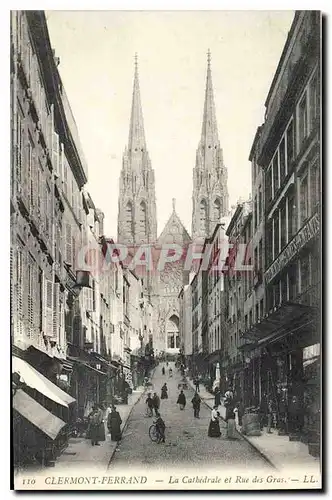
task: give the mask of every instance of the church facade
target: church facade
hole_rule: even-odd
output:
[[[153,346],[156,352],[178,353],[180,348],[179,327],[179,294],[183,285],[189,283],[189,271],[184,271],[185,251],[190,244],[203,240],[211,235],[215,226],[228,212],[227,171],[223,162],[223,156],[219,141],[211,73],[210,53],[208,53],[208,63],[201,137],[196,154],[196,164],[193,170],[193,188],[192,237],[188,232],[177,213],[174,198],[172,212],[162,232],[157,235],[157,212],[155,190],[155,177],[147,149],[140,92],[137,57],[135,61],[135,68],[128,143],[124,151],[119,186],[118,215],[118,242],[134,249],[146,244],[154,256],[159,256],[162,248],[167,244],[177,244],[184,250],[183,257],[175,262],[167,263],[162,270],[158,271],[155,265],[153,271],[146,272],[144,277],[145,291],[153,306],[154,315],[153,322]]]

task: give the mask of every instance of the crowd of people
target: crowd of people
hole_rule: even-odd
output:
[[[214,407],[211,412],[211,416],[208,429],[208,436],[212,438],[221,437],[220,423],[221,417],[218,409],[222,402],[226,409],[225,422],[226,420],[226,437],[229,439],[236,439],[235,411],[237,411],[240,425],[242,417],[241,405],[235,402],[234,393],[231,386],[223,396],[218,387],[215,393]],[[158,432],[160,427],[161,439],[157,442],[165,442],[165,431],[166,427],[165,423],[161,417],[160,410],[160,400],[168,399],[168,390],[167,383],[162,384],[160,398],[155,391],[153,395],[149,393],[146,400],[147,412],[147,416],[153,417],[153,413],[157,419],[156,424]],[[183,366],[177,366],[182,376],[182,382],[178,386],[179,392],[176,403],[179,407],[180,411],[184,411],[187,404],[186,396],[182,387],[186,387],[185,370]],[[201,400],[200,393],[200,383],[198,378],[194,379],[195,392],[191,402],[193,408],[194,418],[200,419]],[[168,375],[171,379],[173,372],[172,368],[169,365],[167,361],[161,370],[163,376]]]
[[[105,441],[105,422],[112,441],[117,442],[121,440],[121,429],[122,419],[114,404],[109,406],[105,412],[101,405],[95,405],[92,410],[88,418],[89,423],[86,437],[91,440],[92,446],[99,446],[101,441]],[[155,417],[155,424],[159,437],[158,442],[165,442],[165,433],[166,425],[160,413],[160,406],[161,400],[167,400],[169,396],[167,382],[164,382],[161,388],[160,397],[157,392],[149,392],[145,401],[147,417]],[[240,426],[242,416],[239,410],[240,405],[235,403],[233,390],[230,386],[223,399],[223,403],[226,409],[226,413],[225,420],[227,424],[227,438],[232,439],[236,439],[235,422],[235,408],[237,408]],[[208,437],[215,438],[221,436],[220,423],[221,418],[218,409],[221,403],[222,395],[218,387],[215,392],[215,398],[208,429]],[[194,418],[200,419],[201,398],[200,396],[199,379],[194,379],[195,392],[191,402],[194,414]],[[182,387],[186,387],[185,371],[184,367],[180,366],[178,368],[182,375],[182,383],[178,387],[180,391],[176,402],[179,406],[180,411],[184,411],[187,403],[186,396]],[[173,375],[173,370],[167,361],[161,371],[164,377],[167,372],[170,379]],[[146,382],[145,387],[153,386]]]

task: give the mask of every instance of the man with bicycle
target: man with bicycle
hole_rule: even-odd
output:
[[[156,412],[156,419],[155,424],[157,432],[159,436],[158,443],[162,442],[165,443],[165,429],[166,427],[164,422],[162,418],[161,417],[159,412]]]

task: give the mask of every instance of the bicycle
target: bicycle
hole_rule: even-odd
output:
[[[159,433],[155,424],[152,424],[149,428],[149,435],[150,439],[154,442],[158,442],[159,441],[161,437]]]

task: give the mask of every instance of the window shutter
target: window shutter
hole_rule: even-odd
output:
[[[66,344],[65,339],[65,317],[64,304],[61,302],[60,301],[59,308],[60,319],[59,343],[60,347],[64,349]]]
[[[66,225],[66,263],[70,265],[72,265],[72,230],[71,225],[72,224],[68,223]]]
[[[17,332],[19,336],[23,336],[23,317],[24,313],[23,306],[23,288],[24,284],[23,279],[23,257],[21,248],[17,249],[16,260],[17,271],[16,280],[16,289],[17,311]]]
[[[10,250],[10,313],[11,321],[15,321],[17,316],[16,311],[16,296],[15,289],[17,282],[14,275],[14,265],[15,255],[14,248],[11,247]],[[10,333],[14,336],[15,329]]]
[[[60,330],[59,326],[60,319],[59,302],[60,284],[58,283],[54,283],[53,288],[53,336],[59,344],[59,334]]]
[[[60,173],[59,156],[59,138],[57,133],[53,130],[52,133],[52,159],[53,171],[56,176],[59,177]]]
[[[63,148],[62,150],[62,154],[63,162],[62,166],[63,170],[63,187],[65,195],[68,199],[68,172],[69,168],[66,156]]]
[[[75,235],[72,235],[72,261],[73,269],[77,268],[76,267],[76,246]]]
[[[53,332],[53,281],[44,277],[44,298],[43,303],[44,315],[43,313],[44,319],[44,334],[48,336],[52,336]]]
[[[31,257],[29,255],[27,266],[27,283],[28,287],[27,294],[28,292],[27,311],[27,322],[28,326],[27,333],[30,340],[33,340],[34,326],[34,312],[33,301],[34,295],[33,297],[34,292],[33,287],[33,265]]]

